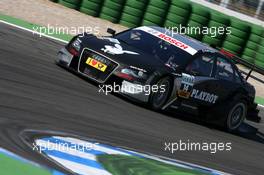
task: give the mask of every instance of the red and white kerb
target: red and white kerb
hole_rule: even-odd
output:
[[[136,28],[137,30],[141,30],[148,33],[161,39],[181,49],[189,53],[189,54],[193,55],[198,52],[196,51],[198,50],[196,50],[188,45],[170,36],[156,30],[149,27],[144,26]]]

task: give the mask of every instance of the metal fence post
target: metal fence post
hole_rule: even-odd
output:
[[[264,0],[260,0],[259,3],[259,4],[256,11],[255,16],[255,18],[258,18],[262,8],[264,1]]]

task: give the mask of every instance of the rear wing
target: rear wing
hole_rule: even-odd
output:
[[[249,72],[246,72],[240,69],[241,72],[246,75],[246,78],[244,79],[248,80],[249,76],[250,77],[264,84],[264,80],[262,80],[250,74],[253,72],[253,71],[258,73],[264,76],[264,69],[243,59],[223,49],[221,49],[220,52],[231,59],[236,63],[234,64],[240,64],[244,66],[249,69]]]

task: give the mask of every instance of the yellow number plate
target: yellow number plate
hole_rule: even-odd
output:
[[[96,60],[90,57],[88,57],[87,61],[86,59],[86,64],[87,64],[103,72],[106,70],[107,66],[107,65],[104,64],[99,61]]]
[[[190,92],[182,91],[184,90],[179,90],[178,93],[179,96],[183,98],[187,98],[186,99],[190,97]]]

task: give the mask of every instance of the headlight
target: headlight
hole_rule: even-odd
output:
[[[71,43],[73,44],[71,44],[73,48],[77,51],[80,51],[81,45],[81,41],[78,37],[76,40]]]
[[[143,71],[131,69],[129,68],[125,68],[121,70],[122,71],[120,72],[125,74],[130,75],[136,78],[139,78],[143,79],[147,77],[147,76]]]

